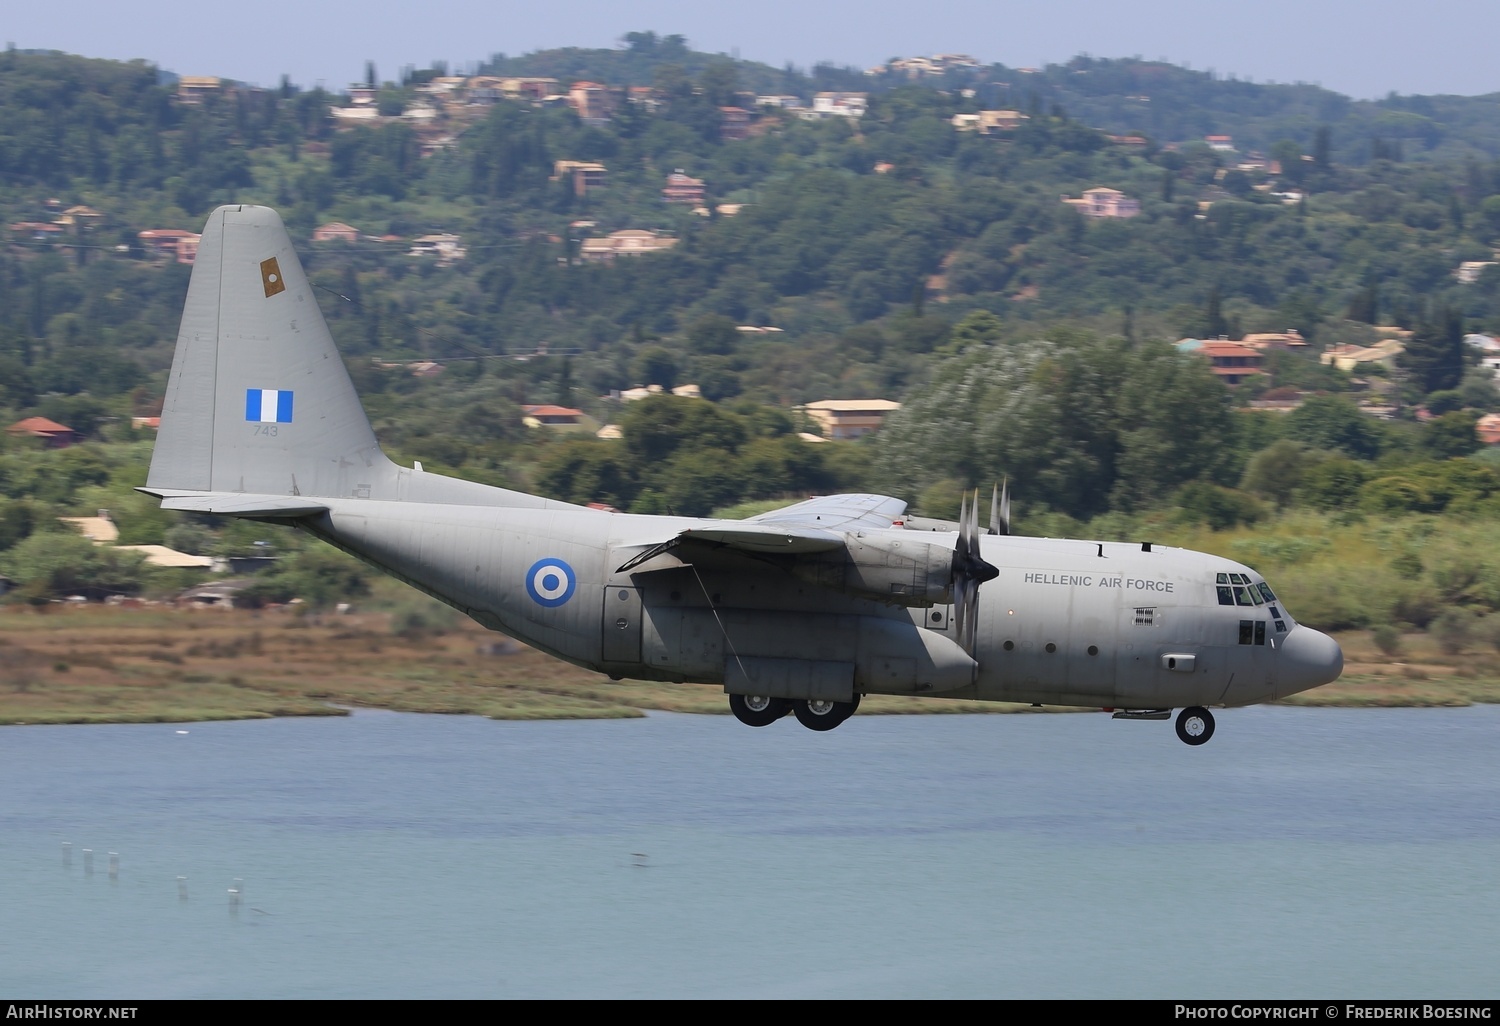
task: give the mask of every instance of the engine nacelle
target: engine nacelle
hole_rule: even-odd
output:
[[[845,548],[795,560],[787,567],[793,575],[821,587],[894,605],[910,607],[927,607],[951,600],[954,551],[952,547],[915,539],[897,532],[857,532],[848,536]]]

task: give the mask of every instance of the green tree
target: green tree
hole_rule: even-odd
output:
[[[1343,396],[1313,396],[1287,415],[1287,437],[1313,448],[1340,452],[1357,459],[1370,460],[1379,456],[1382,446],[1381,432],[1373,419],[1361,411],[1353,401]]]
[[[142,590],[147,577],[142,556],[136,552],[95,545],[77,534],[37,533],[25,538],[0,556],[0,567],[22,586],[22,594],[34,602],[80,594],[96,599],[115,594],[135,594]]]
[[[1414,386],[1423,394],[1460,387],[1464,370],[1464,351],[1462,318],[1458,311],[1440,306],[1434,314],[1418,327],[1406,344],[1405,350],[1397,359],[1398,364],[1408,373]]]
[[[1357,504],[1362,487],[1369,476],[1365,464],[1342,456],[1335,456],[1316,463],[1302,472],[1298,496],[1300,500],[1318,509],[1329,510],[1350,508]]]
[[[1472,411],[1453,411],[1437,417],[1426,426],[1422,439],[1424,448],[1436,459],[1443,459],[1468,456],[1483,446],[1476,433],[1477,415]]]
[[[1286,507],[1302,483],[1304,474],[1312,463],[1302,445],[1289,439],[1282,439],[1256,453],[1248,463],[1241,482],[1241,489],[1269,498],[1279,507]]]
[[[697,352],[709,354],[727,354],[733,352],[739,342],[739,333],[733,320],[718,314],[709,314],[698,319],[687,329],[688,340]]]
[[[632,374],[636,382],[642,385],[656,384],[669,391],[678,384],[679,369],[676,357],[671,351],[661,346],[652,346],[639,352],[632,364]]]

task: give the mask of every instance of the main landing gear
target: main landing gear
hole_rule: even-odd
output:
[[[760,727],[769,725],[792,711],[792,703],[787,699],[762,696],[753,696],[730,694],[729,699],[731,711],[739,721],[749,726]]]
[[[731,711],[740,722],[750,726],[767,726],[791,712],[804,726],[817,731],[826,731],[837,727],[852,715],[858,707],[860,696],[856,695],[851,703],[826,700],[793,700],[763,696],[731,694],[729,698]]]
[[[1186,744],[1194,746],[1202,745],[1212,738],[1215,727],[1214,716],[1204,707],[1185,707],[1178,715],[1175,726],[1178,737]]]

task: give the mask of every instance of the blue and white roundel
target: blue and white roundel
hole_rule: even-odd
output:
[[[527,571],[526,588],[531,598],[540,605],[551,608],[565,604],[573,595],[576,585],[576,577],[572,568],[559,558],[548,557],[538,561]]]

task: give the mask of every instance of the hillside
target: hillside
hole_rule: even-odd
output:
[[[466,79],[432,67],[340,93],[175,78],[149,66],[16,51],[0,53],[0,417],[42,416],[74,428],[89,444],[53,453],[8,436],[0,453],[0,567],[38,598],[66,588],[53,554],[55,515],[109,508],[127,516],[130,540],[229,553],[264,540],[300,551],[274,532],[164,515],[130,490],[143,476],[151,429],[131,423],[158,410],[196,229],[218,202],[267,202],[284,212],[381,439],[396,457],[469,477],[642,511],[706,512],[732,503],[845,488],[887,489],[940,516],[956,508],[959,484],[1012,476],[1026,529],[1121,533],[1150,516],[1227,528],[1305,507],[1333,516],[1493,517],[1499,480],[1473,429],[1500,401],[1463,335],[1499,329],[1500,98],[1409,97],[1359,103],[1310,86],[1254,84],[1149,62],[1085,59],[1034,71],[974,66],[927,72],[775,68],[692,51],[679,38],[636,33],[620,48],[495,57]],[[906,403],[883,432],[859,443],[807,443],[806,401],[878,396]],[[1291,332],[1308,345],[1266,353],[1261,372],[1234,384],[1171,340]],[[524,404],[559,404],[622,430],[618,441],[522,425]],[[1402,357],[1345,372],[1318,360],[1328,348],[1401,339]],[[1490,609],[1491,598],[1460,590],[1398,617],[1423,627],[1449,608]],[[308,590],[333,569],[296,558],[266,598]],[[646,385],[697,385],[704,398],[623,403],[611,393]],[[118,561],[101,569],[139,590],[171,582]],[[1253,401],[1280,402],[1287,415],[1249,411]]]

